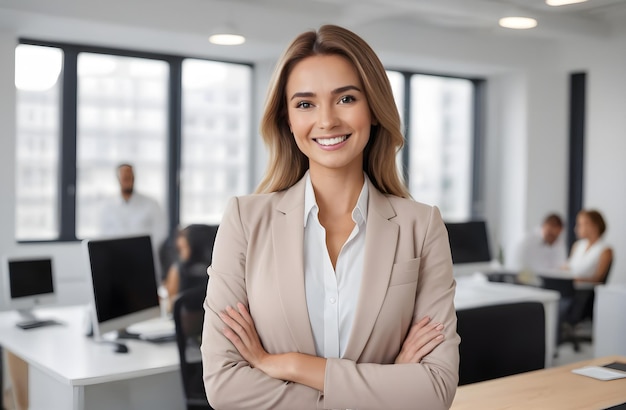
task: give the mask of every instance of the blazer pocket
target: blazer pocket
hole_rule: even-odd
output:
[[[418,276],[420,264],[420,258],[417,258],[406,261],[395,263],[393,266],[389,286],[393,286],[405,284],[414,282],[418,280]]]

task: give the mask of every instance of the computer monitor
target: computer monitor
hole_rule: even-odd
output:
[[[38,319],[32,310],[38,306],[54,304],[56,300],[52,258],[48,257],[5,257],[3,261],[5,282],[4,286],[6,299],[10,308],[17,310],[23,319],[18,325],[23,328],[36,327],[51,321]]]
[[[92,289],[92,322],[94,338],[102,339],[102,335],[113,331],[124,332],[127,327],[139,322],[160,317],[160,308],[157,290],[157,274],[155,268],[156,262],[150,236],[128,237],[84,240],[82,246],[88,259]]]
[[[485,221],[479,220],[464,222],[446,222],[454,267],[455,276],[460,276],[480,271],[490,270],[493,266],[487,230]]]

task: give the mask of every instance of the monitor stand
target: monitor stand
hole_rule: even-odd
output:
[[[22,329],[29,329],[58,324],[61,324],[55,320],[47,319],[40,319],[29,309],[19,309],[18,313],[22,319],[16,323],[16,326]]]

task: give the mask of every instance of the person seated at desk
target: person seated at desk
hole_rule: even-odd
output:
[[[559,215],[552,213],[545,217],[540,228],[527,233],[516,247],[512,261],[508,264],[508,268],[520,271],[542,272],[542,271],[558,269],[566,262],[567,258],[566,248],[561,236],[563,228],[563,221]]]
[[[176,245],[178,256],[178,260],[170,268],[164,280],[163,285],[167,291],[169,297],[174,298],[180,293],[185,290],[198,287],[202,287],[206,288],[208,280],[207,268],[211,265],[213,245],[218,226],[212,226],[200,224],[192,224],[181,230],[178,234],[176,240]]]
[[[560,321],[563,325],[564,334],[559,334],[560,340],[574,340],[574,349],[578,351],[578,341],[574,327],[586,318],[592,315],[594,295],[593,285],[606,282],[613,258],[612,248],[604,241],[603,236],[606,229],[605,220],[597,210],[582,210],[577,214],[575,232],[578,239],[572,246],[569,259],[564,269],[570,272],[576,285],[576,290],[572,298],[564,301],[568,310],[562,314]],[[586,288],[585,284],[592,285]]]
[[[576,282],[604,283],[611,267],[613,256],[612,248],[603,240],[603,235],[606,230],[606,224],[604,219],[598,210],[581,210],[577,215],[575,228],[575,232],[578,239],[572,246],[569,258],[564,268],[571,272]]]

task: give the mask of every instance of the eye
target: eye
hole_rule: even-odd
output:
[[[356,100],[353,96],[349,95],[345,95],[347,96],[342,96],[339,101],[339,103],[345,104],[353,102]]]
[[[312,107],[312,104],[309,102],[305,101],[301,101],[296,104],[296,108],[298,108],[307,109]]]

